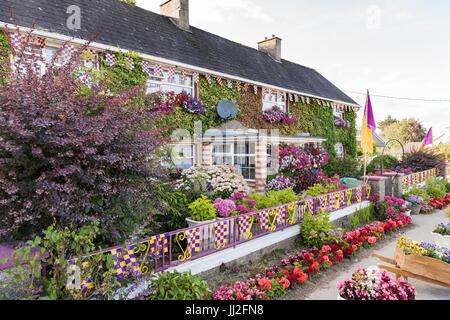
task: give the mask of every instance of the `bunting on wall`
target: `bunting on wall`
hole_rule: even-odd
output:
[[[231,80],[227,80],[227,86],[229,89],[233,89],[233,84]]]
[[[168,68],[168,79],[170,80],[174,80],[175,78],[175,67],[171,67],[173,66],[169,67]]]
[[[24,43],[25,41],[25,35],[22,34],[18,32],[11,32],[10,34],[11,42],[14,48],[16,49],[20,49]]]
[[[90,63],[94,65],[96,62],[96,51],[92,49],[88,48],[86,48],[83,53],[84,58],[86,63]]]
[[[105,54],[105,62],[108,66],[113,67],[117,66],[116,65],[116,59],[114,54],[106,53]]]
[[[244,83],[244,92],[247,92],[248,90],[248,83]]]
[[[210,75],[209,74],[205,74],[205,77],[209,85],[212,85],[212,80]]]
[[[67,43],[63,49],[61,54],[65,61],[69,60],[72,55],[72,54],[75,50],[74,46],[72,44],[68,43]]]
[[[37,40],[37,42],[39,46],[41,49],[45,49],[46,45],[46,39],[41,37],[38,37]]]
[[[301,100],[304,105],[305,103],[305,99],[302,95],[301,97]]]
[[[219,85],[220,86],[222,87],[223,86],[223,82],[221,77],[216,77],[216,81]]]
[[[242,88],[242,83],[240,81],[236,81],[236,87],[239,92],[241,92]]]
[[[258,86],[254,85],[253,86],[254,94],[257,95],[258,93]]]
[[[196,84],[200,83],[199,82],[199,74],[196,72],[194,72],[192,76],[193,78],[193,82]]]
[[[130,57],[127,57],[125,60],[125,64],[127,68],[131,71],[133,71],[135,68],[134,60]]]
[[[268,94],[268,89],[265,87],[263,87],[262,90],[262,94],[263,96],[267,94]]]
[[[187,71],[183,70],[181,72],[181,79],[183,82],[186,81],[187,77],[186,72]]]
[[[306,103],[309,104],[310,104],[310,100],[309,97],[306,97]]]
[[[146,73],[150,76],[152,75],[151,72],[151,70],[150,63],[146,61],[143,61],[141,65],[142,69],[142,71]]]
[[[293,101],[293,97],[292,93],[289,93],[289,101],[293,102],[291,101]]]
[[[154,64],[153,69],[153,75],[156,77],[164,77],[162,66],[158,64]]]
[[[299,101],[298,95],[295,95],[295,102],[298,103]]]

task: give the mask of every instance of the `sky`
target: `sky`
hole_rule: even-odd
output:
[[[273,35],[282,38],[282,58],[315,69],[363,107],[366,100],[365,92],[370,91],[375,120],[379,123],[389,115],[400,120],[404,118],[417,118],[427,130],[432,126],[435,139],[445,134],[439,141],[450,141],[450,1],[446,0],[358,0],[317,0],[190,0],[190,25],[257,49],[257,42]],[[137,0],[137,5],[159,14],[159,6],[165,0]],[[444,102],[416,101],[377,97],[377,95],[393,97],[432,100],[448,100]],[[362,123],[363,108],[358,113],[358,124]]]

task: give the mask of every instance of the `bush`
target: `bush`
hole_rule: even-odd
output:
[[[308,213],[304,213],[303,220],[300,224],[300,237],[303,244],[309,247],[313,247],[320,248],[325,244],[330,242],[334,240],[338,240],[342,235],[341,230],[335,228],[332,222],[330,222],[329,213],[326,211],[314,216]]]
[[[253,200],[257,203],[255,207],[256,210],[261,210],[295,202],[299,199],[295,192],[294,192],[292,188],[288,188],[290,189],[275,191],[275,190],[267,192],[267,195],[256,194],[256,193],[249,196],[249,200]]]
[[[383,170],[384,170],[396,167],[400,164],[399,163],[398,159],[392,156],[388,155],[384,155],[383,158]],[[366,169],[367,173],[371,172],[378,171],[381,169],[381,156],[377,156],[370,162]],[[407,165],[405,168],[408,167]]]
[[[440,199],[445,197],[447,192],[447,187],[448,181],[443,178],[434,177],[432,178],[427,179],[426,184],[426,193],[432,198]]]
[[[205,299],[207,295],[211,292],[207,283],[200,277],[193,276],[189,270],[189,272],[181,273],[175,270],[173,273],[167,272],[160,274],[157,279],[153,281],[151,285],[157,291],[148,297],[151,300],[200,300]]]
[[[111,298],[114,290],[119,284],[111,255],[90,255],[90,253],[97,249],[93,242],[98,233],[98,222],[91,226],[85,226],[78,229],[66,227],[61,230],[56,229],[55,224],[47,228],[43,233],[43,238],[37,237],[33,240],[29,240],[25,246],[13,252],[12,261],[16,268],[8,270],[14,276],[13,280],[20,283],[31,278],[30,286],[26,288],[30,299],[42,298],[51,299],[69,299],[84,300],[94,296]],[[76,274],[68,278],[68,269],[71,265],[69,261],[72,261],[78,270],[83,270],[79,273],[80,279],[76,279]],[[82,291],[82,284],[89,281],[93,287]],[[23,262],[29,263],[31,271],[22,267]],[[44,265],[46,272],[44,277],[43,273]]]
[[[406,154],[402,162],[401,161],[401,166],[405,168],[410,167],[413,172],[419,172],[435,168],[438,168],[441,173],[444,172],[446,165],[446,159],[445,154],[439,153],[435,151],[427,149],[421,151],[417,151]]]
[[[195,167],[184,171],[179,186],[179,188],[188,194],[188,199],[196,199],[201,195],[207,195],[210,199],[214,200],[218,198],[226,199],[231,197],[236,191],[244,194],[248,194],[248,187],[245,180],[235,167],[224,165],[217,165],[219,166]]]
[[[216,218],[217,212],[212,201],[205,196],[203,194],[201,197],[189,205],[189,209],[191,210],[191,216],[192,220],[197,221],[207,221]]]
[[[39,233],[56,219],[57,223],[64,226],[72,224],[76,227],[81,226],[90,221],[99,221],[102,228],[110,231],[112,235],[117,234],[109,212],[117,207],[119,198],[125,199],[136,210],[135,214],[148,215],[148,208],[157,207],[158,203],[150,181],[162,178],[164,174],[159,164],[158,149],[167,142],[160,136],[167,129],[154,129],[154,124],[158,116],[147,108],[136,106],[136,102],[145,92],[139,87],[130,88],[113,95],[105,94],[109,90],[102,80],[91,81],[90,71],[82,69],[82,53],[87,45],[77,50],[66,64],[60,67],[55,66],[55,60],[45,64],[47,72],[43,78],[35,66],[38,60],[33,48],[25,46],[19,50],[14,50],[15,61],[9,77],[9,85],[0,89],[0,191],[0,239],[27,239],[30,235]],[[31,57],[25,57],[24,50],[32,52]],[[62,47],[56,53],[61,55]]]
[[[358,178],[362,175],[360,170],[358,169],[359,165],[357,160],[348,156],[343,159],[330,158],[327,165],[323,167],[323,171],[327,176],[331,176],[337,174],[342,177]]]

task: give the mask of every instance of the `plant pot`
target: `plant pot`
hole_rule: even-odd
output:
[[[411,215],[418,215],[420,212],[422,205],[413,205],[411,208]]]
[[[409,216],[411,216],[411,210],[409,210],[405,212],[404,215]]]
[[[189,228],[193,228],[197,227],[199,228],[200,240],[200,252],[205,251],[206,251],[213,248],[214,246],[214,239],[213,226],[212,222],[216,221],[217,219],[210,220],[204,221],[196,221],[189,218],[185,218]]]

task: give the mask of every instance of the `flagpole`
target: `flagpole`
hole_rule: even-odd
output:
[[[366,177],[367,161],[367,145],[365,145],[364,148],[365,152],[364,153],[364,169],[363,182],[364,186],[368,181],[368,178]],[[367,107],[369,92],[368,88],[367,90],[366,107],[365,113],[368,113],[367,112]],[[365,114],[363,117],[365,116],[367,122],[367,114]]]

